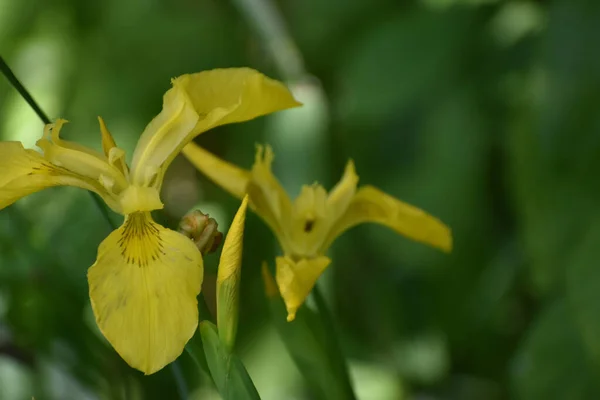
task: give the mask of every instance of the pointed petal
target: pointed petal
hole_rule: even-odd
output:
[[[286,241],[284,236],[287,228],[291,223],[292,207],[291,200],[275,176],[273,175],[271,167],[274,157],[273,151],[270,146],[257,146],[255,161],[251,171],[251,178],[246,190],[250,198],[250,206],[269,226],[276,235],[280,243],[286,252]]]
[[[222,188],[234,196],[241,199],[244,195],[251,176],[249,171],[245,170],[223,160],[203,148],[192,142],[187,145],[182,151],[185,156],[197,169]]]
[[[396,232],[413,240],[421,242],[448,252],[452,247],[452,237],[450,229],[438,219],[428,214],[422,210],[397,199],[372,186],[364,186],[359,189],[350,204],[346,212],[342,215],[329,234],[321,251],[326,251],[332,242],[346,230],[358,224],[368,222],[378,223],[388,227]]]
[[[284,301],[288,312],[287,321],[293,321],[298,309],[304,302],[306,298],[314,286],[317,280],[331,261],[328,257],[323,256],[312,259],[303,259],[298,262],[294,262],[290,257],[276,257],[276,279],[279,290]]]
[[[327,201],[327,207],[331,215],[331,218],[335,221],[345,212],[354,197],[359,179],[356,173],[353,160],[349,160],[346,165],[344,173],[341,179],[330,192]]]
[[[58,118],[54,123],[45,125],[44,130],[44,135],[41,141],[49,141],[57,146],[79,152],[101,159],[103,158],[101,153],[95,150],[75,142],[70,141],[60,138],[60,132],[63,125],[69,122],[68,120]]]
[[[42,155],[33,150],[24,148],[20,142],[0,142],[0,189],[0,209],[5,208],[21,198],[49,187],[58,186],[74,186],[97,192],[113,210],[118,211],[119,207],[118,203],[109,195],[101,184],[77,175],[54,165],[45,160]]]
[[[103,151],[110,164],[114,166],[127,178],[129,173],[125,158],[125,153],[122,149],[118,148],[114,139],[112,135],[108,129],[103,119],[98,115],[98,121],[99,121],[102,139],[102,145]]]
[[[197,298],[203,279],[203,263],[201,255],[191,240],[176,232],[165,228],[152,221],[149,213],[136,213],[127,216],[123,225],[108,236],[99,247],[97,261],[88,271],[89,292],[92,306],[98,327],[114,348],[129,365],[147,374],[154,373],[177,358],[182,352],[186,343],[194,335],[198,322]]]
[[[195,136],[214,127],[225,124],[245,121],[277,111],[300,105],[283,84],[249,68],[231,68],[206,71],[181,76],[173,80],[173,88],[166,93],[163,100],[163,111],[151,121],[140,138],[134,154],[132,165],[132,176],[134,184],[142,184],[146,174],[145,167],[166,169],[172,160]]]
[[[237,330],[239,301],[239,288],[241,273],[241,266],[243,250],[244,227],[247,207],[248,203],[248,196],[246,195],[232,222],[232,224],[225,239],[218,268],[217,283],[217,324],[219,328],[219,336],[226,347],[231,350],[233,347]]]

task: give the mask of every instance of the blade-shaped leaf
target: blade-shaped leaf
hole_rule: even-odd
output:
[[[600,236],[600,218],[591,218],[591,227],[584,238],[576,249],[567,270],[567,298],[573,312],[573,318],[577,325],[578,331],[585,345],[589,355],[595,364],[596,368],[600,368],[600,343],[598,339],[600,335],[600,270],[598,263]]]
[[[331,343],[331,336],[325,331],[326,327],[320,315],[305,306],[300,308],[297,313],[294,321],[287,322],[287,312],[284,304],[279,296],[273,296],[268,299],[274,323],[285,345],[298,368],[307,381],[314,395],[322,399],[333,400],[342,400],[353,399],[354,395],[348,380],[344,362],[337,350],[338,343]]]
[[[208,321],[202,321],[199,328],[201,333],[205,356],[212,376],[218,391],[224,400],[244,400],[248,399],[257,400],[261,399],[254,385],[243,364],[235,354],[229,353],[219,338],[218,332],[216,326],[212,323]]]
[[[584,348],[573,321],[568,307],[564,300],[559,300],[542,311],[529,334],[518,351],[513,363],[512,374],[512,382],[515,398],[527,400],[560,400],[564,399],[577,400],[596,399],[600,394],[598,384],[587,358],[587,352]]]

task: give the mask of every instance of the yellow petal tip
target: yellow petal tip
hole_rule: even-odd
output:
[[[448,228],[447,234],[445,239],[442,242],[440,247],[442,251],[446,252],[447,253],[451,253],[453,249],[453,237],[450,228]]]
[[[287,322],[291,322],[295,320],[297,310],[296,309],[294,310],[288,310],[287,321]]]

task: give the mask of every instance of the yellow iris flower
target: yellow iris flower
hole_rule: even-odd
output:
[[[150,212],[164,207],[159,195],[166,169],[183,147],[199,134],[220,125],[250,120],[259,116],[299,105],[284,85],[248,68],[216,69],[182,76],[172,80],[172,88],[164,94],[162,111],[147,125],[139,140],[133,155],[130,169],[126,163],[124,151],[116,146],[114,139],[100,118],[103,153],[65,140],[59,136],[64,120],[45,126],[44,137],[37,142],[43,153],[24,148],[20,142],[0,142],[0,209],[27,195],[49,187],[63,185],[80,187],[97,193],[112,210],[124,216],[124,222],[100,244],[96,262],[88,270],[89,293],[93,310],[99,329],[115,349],[129,365],[148,374],[156,372],[179,356],[188,340],[193,336],[198,324],[197,297],[200,292],[203,278],[203,260],[200,252],[189,238],[154,222]]]
[[[401,201],[372,186],[357,187],[358,179],[353,161],[348,161],[342,179],[328,194],[322,186],[317,184],[303,186],[299,195],[293,203],[272,173],[271,166],[274,156],[270,147],[258,147],[254,164],[251,170],[245,170],[224,161],[194,143],[190,143],[183,150],[184,155],[203,173],[234,196],[241,198],[248,192],[250,207],[266,222],[277,237],[284,254],[276,258],[276,281],[288,312],[288,321],[293,321],[297,310],[303,303],[319,277],[331,261],[325,254],[335,239],[348,229],[360,223],[373,222],[384,225],[409,238],[435,247],[450,252],[452,245],[451,230],[440,221],[417,208]]]

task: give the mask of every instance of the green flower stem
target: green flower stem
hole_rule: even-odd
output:
[[[327,346],[332,357],[332,362],[336,363],[339,371],[342,371],[342,375],[338,376],[346,390],[345,390],[348,400],[356,400],[356,396],[353,389],[346,360],[342,351],[338,337],[336,327],[331,313],[318,285],[315,285],[312,290],[312,294],[316,304],[321,321],[325,329],[324,330],[326,336]]]
[[[0,56],[0,70],[11,84],[18,92],[39,117],[45,125],[52,123],[48,117],[33,98],[29,92],[18,79],[7,64],[4,59]]]

